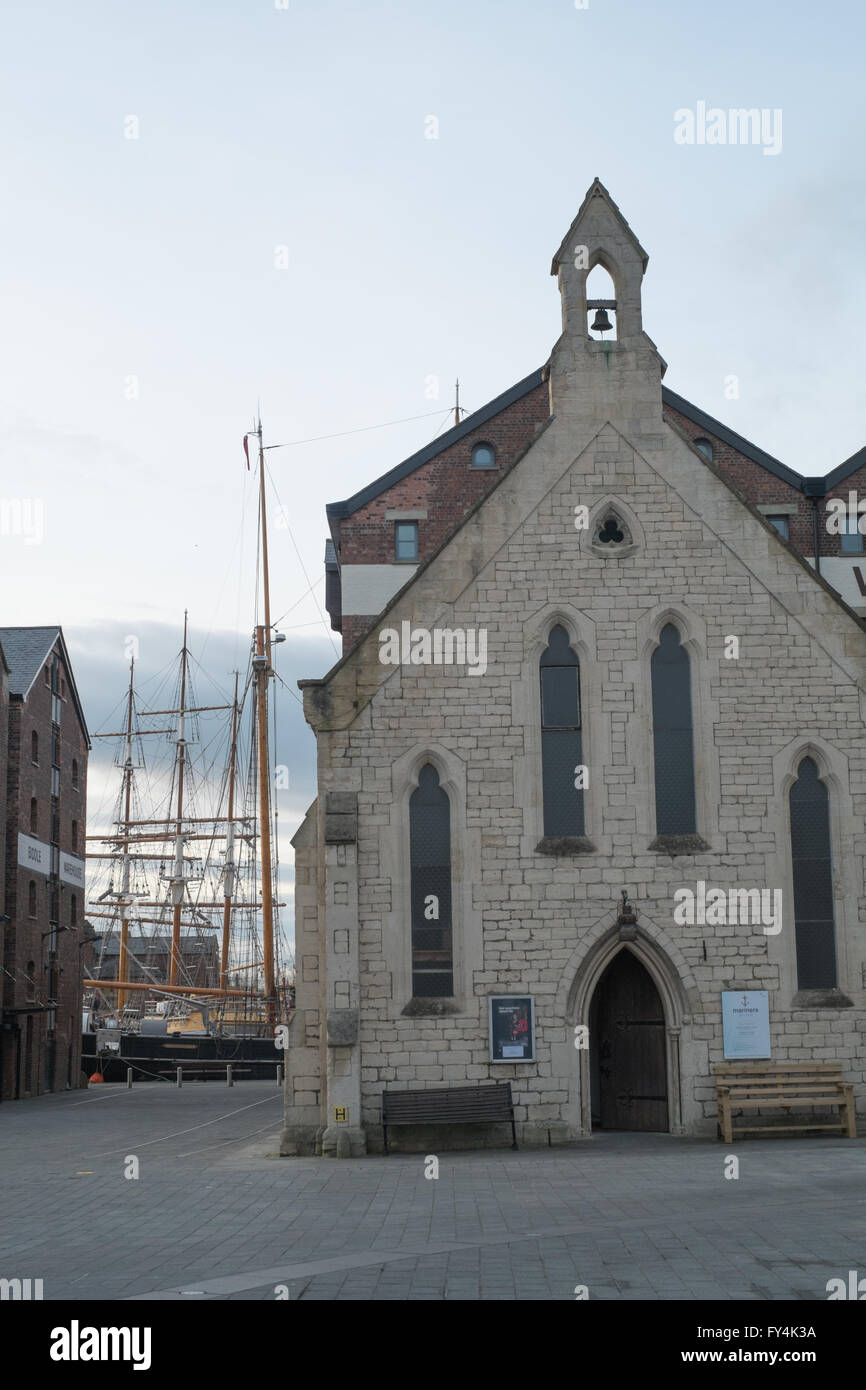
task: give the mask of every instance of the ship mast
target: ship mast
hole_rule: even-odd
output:
[[[169,985],[176,985],[181,959],[180,941],[181,913],[185,886],[184,867],[183,800],[184,793],[185,741],[185,707],[187,672],[187,657],[188,613],[185,609],[181,672],[180,708],[178,712],[177,751],[177,799],[174,868],[171,880],[171,892],[173,907],[173,919]]]
[[[123,846],[121,887],[122,899],[122,912],[118,968],[118,978],[123,981],[129,979],[128,947],[129,921],[128,917],[130,880],[130,841],[126,839]],[[134,690],[134,655],[130,661],[130,675],[128,697],[123,786],[124,808],[123,832],[128,836],[131,810],[131,794],[133,767],[132,758],[132,733]],[[120,1015],[126,1003],[126,992],[120,989],[117,996],[117,1010]]]
[[[256,693],[256,713],[258,754],[260,845],[262,888],[263,998],[268,1029],[272,1030],[277,1018],[277,1004],[275,976],[270,807],[270,756],[268,744],[268,683],[274,674],[271,664],[271,638],[266,494],[262,424],[259,416],[257,431],[259,447],[260,511],[264,620],[264,625],[257,625],[255,631],[255,653],[253,664]]]
[[[232,724],[228,790],[227,831],[224,871],[224,905],[220,976],[220,986],[225,989],[227,982],[230,943],[231,911],[235,880],[234,847],[234,802],[236,767],[238,707],[238,673],[235,671],[235,684],[232,711]]]

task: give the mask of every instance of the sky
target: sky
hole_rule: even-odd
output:
[[[4,192],[0,217],[0,500],[20,505],[3,513],[0,558],[4,624],[63,624],[92,731],[104,724],[126,685],[125,638],[140,635],[143,679],[178,649],[184,606],[190,610],[191,645],[225,682],[255,623],[255,479],[245,468],[241,442],[259,407],[270,448],[273,612],[286,634],[277,667],[286,685],[323,674],[339,655],[324,615],[325,504],[348,496],[447,429],[455,377],[472,411],[544,363],[561,327],[551,260],[596,175],[604,183],[650,256],[643,292],[644,327],[668,364],[665,384],[803,474],[824,474],[866,444],[861,335],[865,291],[864,10],[852,0],[637,4],[637,0],[439,0],[215,0],[6,3],[0,31],[0,130]],[[775,120],[782,145],[678,143],[674,131],[697,108],[759,107]],[[282,833],[292,833],[315,789],[315,745],[295,696],[281,686],[283,747],[292,782]]]

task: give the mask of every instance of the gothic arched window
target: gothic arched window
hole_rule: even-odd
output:
[[[450,804],[447,794],[440,784],[439,774],[430,763],[420,770],[417,789],[412,793],[409,804],[410,832],[412,958],[412,991],[414,997],[449,997],[453,995]]]
[[[585,833],[582,763],[581,708],[578,657],[572,649],[568,633],[562,625],[556,625],[551,629],[548,645],[540,659],[542,767],[544,822],[544,835],[582,837]]]
[[[690,668],[689,654],[681,644],[681,637],[676,627],[669,623],[661,631],[659,644],[652,656],[651,665],[656,815],[656,834],[661,835],[697,834]]]
[[[820,779],[817,766],[812,758],[806,756],[799,765],[798,775],[789,792],[798,985],[799,989],[820,989],[837,987],[828,790]]]

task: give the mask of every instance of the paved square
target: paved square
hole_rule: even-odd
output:
[[[426,1179],[424,1154],[346,1160],[276,1158],[283,1095],[270,1082],[249,1082],[232,1087],[210,1083],[100,1088],[0,1106],[1,1278],[43,1278],[46,1299],[152,1299],[573,1300],[576,1286],[586,1285],[590,1300],[825,1300],[828,1279],[866,1273],[866,1141],[814,1138],[753,1140],[733,1145],[659,1135],[607,1134],[570,1149],[439,1154],[439,1179]],[[729,1152],[739,1157],[739,1178],[724,1177]]]

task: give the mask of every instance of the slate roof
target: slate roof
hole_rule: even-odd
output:
[[[39,626],[35,627],[0,627],[0,643],[10,675],[8,685],[10,697],[26,699],[52,648],[59,641],[69,681],[69,691],[89,748],[90,738],[61,627],[57,626]]]
[[[544,379],[546,367],[534,372],[442,435],[346,500],[326,505],[326,514],[330,520],[348,516],[451,446],[541,384]]]
[[[326,514],[331,523],[350,515],[456,443],[541,384],[548,370],[546,365],[522,380],[418,452],[412,455],[346,500],[326,505]],[[670,389],[662,385],[663,402],[770,473],[809,496],[823,496],[847,476],[866,464],[866,447],[822,478],[806,478]],[[337,553],[330,540],[326,542],[326,564],[338,563]]]
[[[58,625],[28,628],[0,628],[0,640],[9,670],[9,693],[26,697],[33,683],[43,666],[61,631]]]

